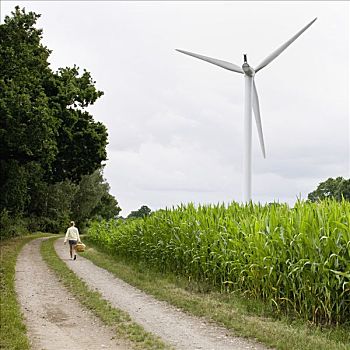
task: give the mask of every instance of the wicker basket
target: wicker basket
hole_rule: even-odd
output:
[[[81,243],[77,243],[76,247],[76,251],[79,252],[84,252],[86,247],[85,244]]]

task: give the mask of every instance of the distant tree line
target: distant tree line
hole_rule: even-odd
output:
[[[148,206],[144,205],[139,208],[139,209],[135,211],[131,211],[131,212],[127,217],[127,219],[138,218],[142,218],[150,215],[151,214],[151,210]]]
[[[14,235],[26,231],[43,231],[58,232],[65,228],[70,219],[74,218],[81,227],[91,217],[111,218],[117,216],[120,211],[117,201],[109,192],[109,184],[103,179],[102,162],[106,160],[107,130],[103,124],[95,121],[86,108],[94,103],[104,93],[96,89],[95,84],[89,72],[85,70],[81,73],[78,66],[61,68],[56,72],[51,71],[48,60],[51,51],[41,43],[42,37],[42,30],[35,27],[39,15],[16,7],[0,26],[0,231],[1,237]]]

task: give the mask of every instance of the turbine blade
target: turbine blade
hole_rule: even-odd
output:
[[[177,49],[175,50],[184,54],[189,55],[191,56],[205,61],[221,67],[228,70],[243,74],[244,72],[241,67],[232,63],[212,58],[197,54],[182,50]]]
[[[253,79],[252,103],[252,105],[255,117],[256,124],[261,148],[263,155],[264,158],[266,158],[265,148],[263,135],[261,118],[260,113],[259,101],[256,87],[255,82]]]
[[[304,27],[291,38],[281,46],[268,56],[255,68],[255,72],[257,72],[266,66],[278,56],[291,44],[307,29],[315,22],[317,18],[313,20],[308,24]]]

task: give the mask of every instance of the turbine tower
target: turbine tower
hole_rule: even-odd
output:
[[[317,18],[315,18],[292,37],[263,60],[255,69],[248,64],[246,54],[244,54],[244,62],[242,67],[232,63],[201,55],[182,50],[176,49],[178,51],[182,53],[205,61],[234,72],[244,74],[245,84],[245,99],[244,110],[245,114],[244,119],[244,144],[243,177],[244,179],[243,194],[244,203],[251,201],[251,182],[252,172],[251,168],[252,148],[252,110],[254,111],[255,119],[258,132],[259,140],[264,159],[266,156],[262,127],[258,95],[254,79],[256,73],[270,63],[278,56],[304,32],[308,28],[315,22]]]

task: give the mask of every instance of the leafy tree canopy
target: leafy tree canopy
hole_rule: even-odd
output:
[[[320,183],[315,191],[308,194],[308,199],[313,202],[327,198],[333,198],[339,201],[343,199],[350,201],[350,179],[345,179],[342,177],[338,177],[334,179],[329,177],[326,181]]]
[[[83,74],[79,77],[79,69],[75,66],[71,68],[60,69],[58,73],[54,76],[54,80],[50,88],[51,97],[50,102],[56,117],[59,121],[58,133],[59,137],[56,140],[58,152],[52,164],[51,180],[56,181],[62,181],[66,177],[78,183],[82,175],[91,174],[106,158],[107,131],[104,125],[99,122],[95,122],[90,114],[83,109],[95,102],[103,93],[95,89],[90,73],[85,70]]]
[[[109,185],[103,177],[102,169],[98,169],[92,175],[84,175],[79,185],[79,189],[72,204],[72,214],[76,222],[84,222],[90,218],[100,218],[109,219],[117,216],[121,210],[117,202],[113,196],[109,194]]]
[[[31,161],[39,162],[41,166],[45,171],[45,176],[53,182],[69,179],[79,183],[81,176],[89,174],[99,167],[106,158],[107,132],[105,126],[101,123],[94,121],[92,116],[84,109],[95,102],[103,93],[95,88],[91,75],[86,70],[80,75],[78,67],[60,69],[55,74],[49,67],[48,58],[51,51],[41,44],[42,30],[35,28],[36,21],[41,16],[31,12],[27,13],[17,7],[12,17],[6,16],[4,25],[0,25],[0,152],[1,160],[16,160],[21,166]]]
[[[50,110],[48,97],[45,92],[45,83],[53,74],[49,68],[48,58],[50,51],[40,43],[42,36],[42,31],[33,27],[39,16],[31,12],[27,14],[17,7],[12,17],[6,17],[4,24],[0,25],[0,156],[2,160],[17,160],[21,165],[31,161],[37,161],[42,163],[51,162],[57,152],[57,146],[55,140],[58,125],[58,121]]]
[[[0,202],[0,221],[8,222],[12,218],[26,217],[33,221],[33,228],[54,231],[74,213],[82,223],[90,215],[105,217],[117,215],[120,209],[115,198],[108,193],[109,187],[102,177],[101,164],[106,158],[107,130],[103,124],[95,121],[86,108],[96,102],[104,93],[96,89],[95,84],[89,72],[85,70],[81,73],[78,66],[61,68],[53,72],[48,61],[51,51],[42,44],[43,31],[35,26],[40,15],[16,7],[11,16],[6,16],[4,23],[0,25]]]
[[[33,175],[37,181],[61,182],[69,179],[78,184],[82,176],[90,174],[100,167],[102,161],[106,160],[107,130],[103,124],[95,121],[85,108],[94,103],[103,93],[95,88],[91,75],[86,70],[80,75],[78,67],[60,69],[55,73],[50,69],[48,59],[51,51],[41,43],[42,37],[42,30],[35,27],[36,22],[40,15],[16,7],[11,17],[7,16],[4,23],[0,27],[0,167],[0,189],[3,194],[0,204],[0,209],[6,208],[15,213],[21,212],[30,204],[31,188],[35,187]]]

